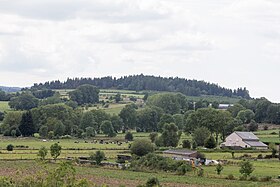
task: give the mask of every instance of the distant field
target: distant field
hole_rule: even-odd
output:
[[[140,98],[142,98],[144,97],[144,93],[146,92],[150,94],[163,93],[177,93],[175,92],[167,92],[151,91],[145,90],[141,91],[125,90],[107,89],[101,89],[100,91],[100,95],[106,95],[111,96],[116,94],[119,93],[124,96],[128,96],[126,97],[132,96]],[[235,98],[219,96],[203,95],[201,96],[186,96],[188,100],[197,101],[204,99],[209,100],[207,101],[212,102],[216,101],[220,103],[236,103],[241,99],[239,98]],[[68,97],[68,92],[73,91],[73,89],[57,89],[54,91],[58,91],[63,97]]]
[[[8,104],[8,101],[0,101],[0,111],[6,111],[10,110],[10,108]]]
[[[274,129],[272,130],[261,130],[253,133],[256,134],[260,139],[260,140],[266,143],[267,142],[280,143],[280,139],[279,134],[280,129]],[[280,128],[280,126],[278,127],[279,128]]]

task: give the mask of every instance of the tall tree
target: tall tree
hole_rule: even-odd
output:
[[[21,122],[19,126],[19,129],[22,135],[25,136],[32,136],[36,131],[34,123],[33,124],[32,113],[30,111],[26,111],[28,112],[23,113]]]
[[[101,126],[101,130],[102,130],[104,134],[109,135],[107,136],[112,137],[116,136],[116,133],[114,129],[113,128],[111,121],[107,120],[106,120],[102,122]]]
[[[179,133],[178,132],[178,127],[173,123],[168,124],[166,123],[163,128],[163,131],[161,137],[160,135],[160,139],[162,139],[163,146],[169,147],[167,146],[177,147],[180,137]]]
[[[9,106],[14,109],[19,110],[29,110],[38,106],[39,100],[31,94],[27,92],[23,92],[23,93],[16,97],[11,98],[10,103],[9,101]]]
[[[86,84],[80,86],[75,90],[69,93],[70,99],[77,102],[79,105],[91,103],[95,103],[99,102],[99,89],[98,89],[94,86]]]
[[[121,119],[122,119],[124,123],[125,129],[131,129],[135,128],[137,116],[137,113],[135,107],[132,105],[127,105],[121,110],[119,115]]]

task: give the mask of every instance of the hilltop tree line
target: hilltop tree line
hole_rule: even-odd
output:
[[[141,74],[141,75],[126,76],[119,78],[114,78],[109,76],[100,78],[73,78],[75,79],[68,78],[66,81],[62,82],[58,80],[54,81],[37,84],[34,84],[31,88],[31,90],[54,89],[75,89],[79,86],[86,84],[94,85],[100,89],[122,89],[140,91],[145,90],[160,91],[179,92],[190,96],[211,95],[233,97],[239,97],[249,99],[250,97],[248,90],[245,88],[239,88],[235,90],[225,88],[220,86],[216,84],[212,84],[204,81],[190,80],[182,78],[174,77],[176,78],[170,77],[169,78],[150,76],[146,76]]]

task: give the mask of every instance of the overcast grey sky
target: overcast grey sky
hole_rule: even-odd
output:
[[[15,86],[29,86],[36,82],[41,82],[58,79],[64,80],[68,77],[78,77],[121,76],[141,73],[150,75],[175,76],[212,82],[228,88],[247,87],[254,98],[264,96],[273,101],[280,102],[280,88],[278,84],[280,65],[280,0],[274,0],[74,0],[0,0],[0,85]]]

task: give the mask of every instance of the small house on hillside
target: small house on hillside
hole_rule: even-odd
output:
[[[267,149],[268,147],[267,145],[260,141],[258,137],[251,132],[241,132],[235,131],[237,132],[234,132],[227,137],[225,142],[221,144],[221,147],[227,147],[235,149],[249,148],[260,149]]]
[[[176,149],[172,150],[169,150],[163,151],[163,155],[169,157],[171,157],[176,160],[182,160],[196,158],[198,154],[197,155],[197,151],[190,150],[186,149]]]

